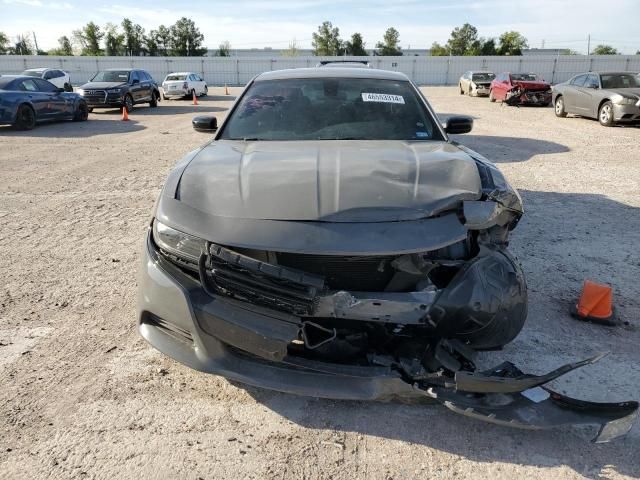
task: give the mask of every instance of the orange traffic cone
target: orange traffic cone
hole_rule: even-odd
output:
[[[122,109],[122,121],[129,121],[128,113],[126,107],[123,106]]]
[[[197,97],[196,96],[195,91],[193,91],[193,105],[198,105]]]
[[[577,305],[572,308],[572,314],[577,318],[581,320],[610,325],[615,325],[614,310],[612,303],[612,287],[596,283],[585,279],[581,294]]]
[[[225,87],[224,94],[228,96],[229,95],[229,91],[227,86],[225,83]]]

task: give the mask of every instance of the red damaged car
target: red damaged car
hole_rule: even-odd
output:
[[[552,94],[551,85],[532,73],[505,73],[499,75],[491,82],[489,96],[491,102],[499,100],[510,105],[531,105],[550,106],[552,99]]]

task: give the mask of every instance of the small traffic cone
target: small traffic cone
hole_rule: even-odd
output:
[[[198,105],[198,101],[194,90],[193,92],[193,105]]]
[[[224,94],[228,96],[229,95],[229,91],[227,85],[225,84]]]
[[[616,325],[614,311],[612,303],[612,287],[596,283],[585,279],[578,303],[572,309],[572,315],[581,320],[608,325]]]
[[[122,109],[122,121],[129,121],[129,118],[128,113],[126,107],[123,106]]]

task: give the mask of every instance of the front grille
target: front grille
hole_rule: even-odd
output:
[[[284,253],[277,253],[278,264],[298,269],[324,277],[329,288],[333,290],[366,291],[383,291],[394,275],[395,270],[389,263],[397,257],[391,256],[335,256],[300,254]]]
[[[105,90],[85,90],[83,96],[86,101],[91,104],[106,103],[107,94]]]

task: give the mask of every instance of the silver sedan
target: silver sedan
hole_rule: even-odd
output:
[[[589,72],[574,76],[569,81],[553,86],[552,96],[556,117],[566,117],[568,113],[598,119],[603,126],[612,126],[618,123],[640,123],[640,77],[637,73],[625,72]]]

